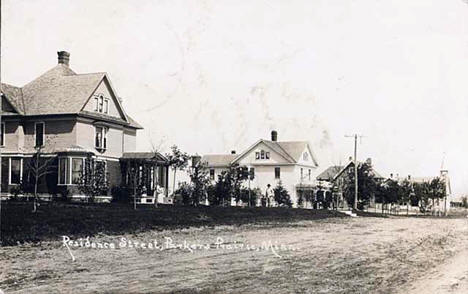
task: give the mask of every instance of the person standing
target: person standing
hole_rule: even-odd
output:
[[[273,207],[274,201],[274,193],[273,189],[272,189],[270,184],[267,184],[267,188],[265,194],[266,199],[268,208],[269,207]]]

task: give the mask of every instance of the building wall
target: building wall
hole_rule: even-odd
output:
[[[136,138],[137,130],[133,129],[124,129],[123,134],[123,152],[132,152],[136,150]]]
[[[69,147],[76,144],[76,128],[75,130],[76,121],[73,119],[66,120],[62,119],[63,120],[42,120],[28,121],[24,122],[23,126],[24,134],[24,145],[23,152],[35,152],[35,122],[45,122],[45,140],[44,138],[45,146],[44,151],[51,150],[61,149]],[[17,135],[21,138],[21,133]],[[18,129],[20,133],[20,128],[18,128]]]
[[[109,116],[121,118],[122,116],[118,109],[116,97],[113,95],[109,85],[107,81],[103,80],[98,87],[95,92],[91,97],[86,105],[85,104],[84,110],[92,112],[95,112],[96,103],[94,98],[103,95],[103,97],[109,99],[109,109],[108,114]]]
[[[22,126],[19,123],[19,121],[4,121],[5,125],[5,141],[4,152],[6,151],[17,152],[19,149],[20,145],[20,141],[25,141],[24,140],[20,140],[20,137],[22,139],[24,135]]]
[[[101,155],[99,156],[118,158],[122,156],[122,151],[123,146],[122,141],[123,135],[123,131],[121,128],[117,127],[108,126],[107,141],[107,149],[99,154]],[[80,121],[76,123],[76,134],[77,138],[76,141],[78,145],[90,150],[94,150],[97,154],[98,152],[95,147],[95,128],[96,126],[91,123],[83,122]]]

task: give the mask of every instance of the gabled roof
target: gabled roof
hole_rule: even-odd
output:
[[[2,83],[2,90],[8,100],[18,114],[30,116],[35,115],[76,114],[86,114],[83,109],[87,102],[102,82],[106,80],[113,92],[115,92],[108,78],[106,73],[77,74],[65,64],[60,63],[54,67],[21,88]],[[143,128],[137,122],[127,116],[120,103],[116,98],[117,107],[122,114],[122,118],[117,122],[139,129]],[[114,118],[106,115],[99,117],[104,120],[115,120]]]
[[[206,164],[211,167],[228,167],[231,163],[237,156],[236,154],[213,154],[211,155],[206,155],[202,156],[201,160],[202,164]]]
[[[336,174],[335,175],[332,180],[334,181],[335,180],[345,171],[350,167],[355,165],[353,161],[349,161],[348,164],[347,164]],[[383,179],[383,178],[378,172],[377,173],[373,167],[371,168],[372,172],[376,178]],[[359,167],[359,163],[358,161],[358,165]]]
[[[303,152],[306,148],[308,149],[312,159],[314,165],[318,166],[315,156],[312,151],[307,141],[286,141],[280,142],[261,139],[247,149],[235,158],[232,162],[234,163],[244,157],[248,153],[262,143],[280,155],[289,163],[294,163],[294,164],[299,162]]]
[[[336,175],[337,174],[343,169],[343,166],[330,166],[324,171],[316,177],[318,179],[316,180],[327,181],[332,181]]]

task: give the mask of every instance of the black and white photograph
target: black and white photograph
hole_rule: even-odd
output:
[[[196,294],[227,293],[393,294],[468,294],[468,0],[53,0],[0,0],[0,294],[59,293],[155,293]]]

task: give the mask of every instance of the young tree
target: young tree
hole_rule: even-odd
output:
[[[413,188],[414,196],[417,200],[419,204],[419,208],[422,213],[425,213],[427,210],[428,205],[429,207],[430,191],[430,186],[428,182],[422,182],[420,183],[413,183]]]
[[[211,185],[211,182],[208,171],[205,165],[199,163],[195,166],[193,168],[190,174],[190,176],[193,186],[191,198],[191,204],[196,206],[199,205],[200,201],[204,200],[208,195],[207,191],[209,186]]]
[[[35,152],[32,157],[31,160],[27,161],[26,167],[29,174],[26,181],[23,181],[27,185],[33,187],[33,193],[34,197],[33,206],[33,212],[37,211],[38,192],[38,187],[39,181],[43,179],[47,175],[54,172],[56,170],[56,166],[52,164],[56,158],[51,156],[48,157],[44,156],[44,146],[35,147]]]
[[[95,197],[106,194],[109,187],[108,178],[106,170],[105,162],[99,161],[89,155],[85,160],[84,167],[84,173],[81,173],[80,178],[73,183],[77,185],[80,192],[87,196],[87,200],[93,202]]]
[[[176,174],[177,170],[183,170],[187,167],[190,157],[187,153],[183,152],[175,145],[174,144],[171,148],[171,153],[166,155],[167,158],[169,162],[169,164],[173,170],[174,174],[173,186],[173,190],[175,193],[176,181]]]
[[[400,197],[399,197],[402,203],[406,203],[407,209],[407,216],[409,213],[409,208],[411,200],[411,196],[413,191],[412,183],[407,179],[405,179],[400,185]]]
[[[289,193],[283,186],[281,181],[279,181],[276,187],[273,189],[274,193],[274,197],[279,206],[283,206],[292,207],[292,202]]]

